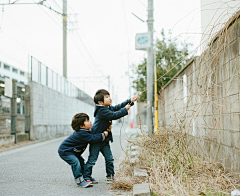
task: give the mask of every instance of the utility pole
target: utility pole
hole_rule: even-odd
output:
[[[153,21],[154,23],[153,14],[153,0],[148,0],[148,18],[147,22],[148,28],[148,32],[150,33],[150,37],[151,47],[147,49],[148,54],[147,61],[147,127],[150,134],[153,134],[154,127],[153,126],[153,109],[154,85],[153,86],[154,78],[154,60],[153,41]]]
[[[108,91],[110,91],[110,75],[108,75]]]
[[[63,77],[67,78],[67,0],[63,0],[63,15],[62,13],[63,19]]]
[[[14,134],[15,136],[15,143],[17,143],[17,132],[16,128],[17,118],[17,100],[16,102],[17,98],[17,82],[18,81],[14,80],[12,82],[12,91],[11,106],[11,134]]]

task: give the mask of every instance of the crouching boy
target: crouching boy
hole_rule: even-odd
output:
[[[84,165],[85,165],[83,157],[81,156],[82,154],[85,150],[89,142],[90,143],[96,143],[102,141],[106,140],[105,139],[108,135],[108,131],[103,131],[105,132],[101,133],[92,134],[91,131],[92,124],[90,120],[88,115],[84,113],[78,113],[73,117],[71,125],[74,131],[73,133],[62,142],[58,149],[58,153],[61,158],[71,166],[72,171],[75,181],[78,186],[86,188],[87,187],[92,186],[92,183],[97,183],[97,181],[93,178],[92,177],[91,182],[87,182],[85,181],[83,176],[84,170]]]

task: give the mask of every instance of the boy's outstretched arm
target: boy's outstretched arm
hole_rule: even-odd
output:
[[[82,135],[82,138],[80,138],[86,142],[91,143],[97,143],[105,140],[105,139],[108,135],[108,131],[104,131],[103,133],[99,133],[93,134],[90,133],[86,135]]]
[[[101,118],[108,120],[116,120],[127,115],[128,113],[129,108],[130,110],[130,104],[127,104],[125,107],[120,109],[121,110],[115,111],[109,110],[108,108],[104,107],[100,108],[102,109],[98,111],[101,112]]]
[[[130,105],[134,105],[133,102],[135,102],[138,98],[140,96],[137,95],[135,96],[134,96],[130,99],[128,99],[120,104],[119,104],[115,106],[111,106],[111,108],[115,111],[117,111],[124,107],[128,104],[133,103]]]

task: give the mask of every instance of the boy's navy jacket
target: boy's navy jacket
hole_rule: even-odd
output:
[[[131,103],[131,99],[129,99],[115,106],[111,106],[111,105],[108,107],[102,105],[96,104],[95,105],[94,115],[95,119],[92,128],[92,133],[100,133],[104,132],[101,130],[107,130],[112,123],[112,120],[116,120],[128,114],[128,110],[124,107],[129,103]],[[113,142],[112,132],[109,132],[108,136],[106,137],[105,142],[109,142],[109,141]]]
[[[105,140],[105,135],[104,133],[92,134],[91,130],[81,129],[78,130],[80,131],[75,131],[68,137],[62,142],[58,149],[58,153],[61,155],[70,155],[75,153],[79,153],[81,155],[85,150],[89,142],[90,143],[96,143]]]

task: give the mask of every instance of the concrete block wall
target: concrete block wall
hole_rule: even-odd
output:
[[[210,160],[220,161],[224,164],[227,170],[235,171],[239,171],[240,167],[240,94],[240,67],[240,11],[228,21],[225,29],[222,29],[219,33],[209,44],[207,50],[203,52],[201,56],[195,58],[186,65],[169,83],[165,85],[164,89],[161,93],[159,104],[159,122],[163,121],[162,126],[179,128],[180,127],[193,136],[190,144],[197,149],[197,151]],[[187,79],[186,85],[184,84],[185,76]]]
[[[11,114],[9,113],[2,113],[0,116],[0,133],[9,134],[11,133]],[[18,132],[19,133],[25,133],[25,116],[20,114],[18,114],[17,117],[16,129]]]
[[[91,120],[93,120],[93,114],[94,106],[87,103],[76,98],[67,96],[63,94],[49,88],[38,83],[31,81],[30,84],[30,102],[31,114],[30,112],[31,120],[30,139],[35,140],[41,140],[53,138],[60,136],[65,135],[72,133],[71,122],[72,118],[76,113],[83,112],[89,115]]]

